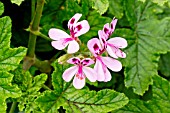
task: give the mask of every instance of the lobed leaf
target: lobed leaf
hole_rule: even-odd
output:
[[[0,98],[1,96],[0,103],[0,112],[4,113],[6,111],[7,105],[6,107],[6,102],[5,102],[8,97],[16,98],[20,96],[21,96],[21,92],[19,88],[17,87],[19,86],[13,85],[11,83],[13,76],[13,75],[7,72],[0,71]]]
[[[92,112],[96,111],[97,112],[99,108],[101,112],[108,112],[118,108],[122,107],[128,103],[128,99],[124,94],[116,92],[117,91],[106,89],[107,90],[102,90],[98,92],[92,91],[87,90],[89,89],[84,88],[80,90],[75,89],[70,82],[66,83],[62,78],[62,74],[64,71],[69,65],[62,66],[62,65],[57,63],[57,60],[53,65],[54,69],[55,69],[52,75],[52,82],[54,89],[54,91],[48,91],[44,92],[41,96],[36,99],[36,102],[42,112],[51,113],[57,112],[57,109],[61,106],[66,109],[67,112],[77,112],[75,113],[82,112]],[[44,103],[49,103],[46,105],[44,105]]]
[[[26,49],[23,47],[16,48],[12,49],[10,47],[11,29],[11,19],[8,17],[2,17],[4,18],[0,18],[0,70],[4,70],[8,71],[13,70],[17,68],[20,62],[26,54]]]
[[[158,76],[154,76],[153,81],[154,81],[152,86],[152,90],[153,96],[151,100],[147,101],[143,101],[138,99],[134,99],[130,100],[128,104],[124,107],[118,110],[116,110],[113,112],[112,113],[142,113],[166,113],[170,112],[170,92],[169,94],[170,85],[169,81],[168,81],[161,77],[157,75]]]
[[[158,65],[159,53],[163,53],[167,52],[170,48],[169,42],[170,44],[169,32],[170,26],[169,22],[170,18],[165,18],[161,20],[157,20],[152,12],[151,8],[156,6],[153,3],[147,2],[143,4],[140,2],[135,1],[137,0],[133,0],[131,1],[126,1],[126,7],[127,11],[126,15],[131,24],[132,29],[131,33],[132,35],[127,38],[129,44],[127,50],[127,57],[125,60],[125,67],[126,65],[125,72],[125,83],[126,87],[132,87],[135,93],[141,95],[143,95],[148,88],[153,82],[152,77],[156,75],[157,75],[157,69]],[[130,6],[127,4],[131,4]]]

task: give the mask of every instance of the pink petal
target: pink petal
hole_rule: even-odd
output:
[[[127,47],[127,42],[124,38],[118,37],[114,37],[116,38],[112,38],[108,40],[108,43],[112,44],[117,47],[119,48],[123,48]]]
[[[82,60],[81,63],[83,66],[91,66],[89,65],[94,64],[94,62],[91,58],[86,58]]]
[[[77,89],[82,89],[85,85],[85,78],[81,79],[79,79],[79,78],[75,76],[73,80],[73,86]]]
[[[52,41],[51,43],[54,48],[60,50],[64,49],[68,44],[69,43],[65,43],[61,40],[57,40],[59,41]]]
[[[83,71],[85,75],[91,82],[95,82],[97,79],[97,73],[93,70],[95,69],[91,69],[93,68],[83,66]]]
[[[81,36],[80,35],[84,34],[89,31],[90,27],[89,24],[87,20],[82,20],[84,21],[79,22],[74,26],[75,30],[74,29],[75,37]]]
[[[116,51],[116,54],[117,56],[122,58],[126,58],[126,54],[122,51],[119,49]]]
[[[102,30],[100,30],[99,29],[98,34],[102,47],[106,46],[106,38],[107,40],[106,35],[104,35]]]
[[[110,30],[111,30],[109,26],[109,23],[108,23],[104,25],[103,29],[103,33],[104,33],[106,38],[105,39],[107,40],[111,34],[109,33],[111,33]]]
[[[71,36],[69,35],[65,32],[62,30],[54,28],[52,28],[48,31],[50,32],[48,33],[50,38],[54,40],[59,40],[63,38],[68,38]]]
[[[122,69],[122,65],[120,61],[114,59],[109,57],[102,57],[102,60],[105,65],[110,69],[115,72],[117,72],[121,70]]]
[[[106,82],[110,81],[112,77],[110,72],[106,67],[105,78],[104,82]]]
[[[72,66],[74,67],[71,67],[65,70],[62,76],[65,81],[68,82],[69,82],[76,73],[78,69],[78,67],[76,66]]]
[[[95,56],[99,55],[96,53],[99,53],[101,49],[101,45],[99,39],[97,38],[92,38],[94,39],[90,39],[87,44],[88,48],[94,55]]]
[[[108,45],[106,49],[109,55],[114,58],[118,58],[117,54],[116,53],[116,49],[109,46]]]
[[[72,28],[74,24],[76,24],[78,20],[79,20],[82,15],[83,14],[76,13],[68,22],[68,28],[71,29]]]
[[[117,23],[118,20],[114,18],[113,19],[110,26],[111,30],[111,33],[113,33],[115,29],[115,27]]]
[[[96,59],[96,63],[94,67],[94,69],[97,73],[97,80],[100,81],[104,81],[105,79],[105,75],[102,64],[98,59]]]
[[[71,59],[67,60],[68,63],[77,65],[80,64],[80,58],[76,57],[72,57],[74,58],[69,58]]]
[[[79,49],[79,44],[74,40],[72,41],[70,41],[68,46],[67,53],[71,54],[77,52]]]

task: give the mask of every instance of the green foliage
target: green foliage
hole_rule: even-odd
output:
[[[107,10],[109,6],[109,1],[107,0],[91,0],[92,2],[92,9],[93,7],[96,11],[97,10],[98,13],[100,13],[100,15],[104,14]]]
[[[85,88],[81,90],[78,90],[74,88],[70,82],[68,83],[64,82],[61,75],[67,66],[62,66],[56,62],[53,65],[55,69],[55,70],[52,75],[53,82],[52,80],[52,82],[54,87],[54,91],[48,91],[44,92],[41,96],[36,99],[37,104],[43,113],[44,112],[48,113],[51,112],[56,112],[59,107],[62,106],[65,108],[68,113],[73,112],[103,112],[108,112],[119,108],[127,104],[128,103],[128,99],[123,93],[119,93],[113,90],[106,89],[98,92],[94,91],[89,91],[89,90]],[[44,103],[49,103],[45,105],[44,104]],[[100,110],[100,111],[98,110],[99,108]]]
[[[4,18],[0,18],[0,56],[1,54],[0,59],[0,69],[1,71],[5,70],[7,71],[16,69],[18,66],[18,65],[25,55],[26,53],[26,49],[22,47],[16,48],[10,48],[10,44],[11,32],[11,19],[8,17],[2,17]]]
[[[156,3],[161,6],[162,6],[167,2],[169,1],[167,0],[150,0],[155,3]],[[144,2],[147,0],[138,0]]]
[[[13,76],[13,75],[7,72],[1,71],[0,72],[0,97],[1,95],[0,104],[0,112],[4,113],[6,111],[7,105],[6,107],[6,102],[5,102],[7,98],[12,97],[12,98],[16,98],[20,96],[21,95],[21,91],[20,90],[17,86],[18,85],[12,85],[11,83]]]
[[[47,79],[47,75],[46,74],[42,74],[38,75],[33,78],[33,77],[28,71],[26,72],[22,71],[22,68],[20,67],[18,68],[14,71],[11,73],[13,73],[15,77],[14,78],[14,82],[18,84],[20,89],[22,90],[22,93],[20,97],[18,99],[17,97],[17,102],[19,102],[18,106],[20,111],[24,111],[23,110],[27,113],[30,113],[32,111],[36,112],[38,110],[38,106],[34,103],[35,99],[42,93],[39,91],[43,86],[43,85]]]
[[[9,112],[9,109],[14,109],[11,106],[12,102],[17,102],[17,109],[14,108],[15,112],[36,113],[58,113],[62,112],[71,113],[105,113],[109,112],[116,113],[166,113],[170,112],[170,96],[169,92],[170,82],[170,58],[170,18],[169,16],[170,8],[167,0],[45,0],[41,0],[38,2],[45,2],[39,28],[40,32],[44,35],[48,36],[48,32],[50,28],[56,28],[64,30],[68,33],[70,32],[67,27],[68,20],[76,13],[82,13],[82,16],[79,21],[86,20],[90,23],[90,30],[85,34],[79,37],[82,44],[79,51],[75,54],[65,54],[65,51],[58,52],[51,46],[51,42],[38,36],[36,40],[36,48],[31,48],[36,50],[35,56],[30,58],[26,53],[27,48],[17,46],[23,45],[27,45],[27,40],[24,39],[29,37],[29,33],[21,32],[25,29],[32,25],[30,11],[36,7],[36,2],[32,8],[31,6],[33,1],[25,0],[11,0],[10,4],[8,4],[10,1],[3,0],[4,5],[0,2],[0,31],[0,113]],[[119,59],[123,65],[121,72],[111,72],[112,78],[109,82],[98,82],[92,83],[86,79],[86,86],[80,90],[74,88],[72,82],[65,82],[62,77],[63,72],[71,66],[66,63],[67,59],[73,56],[90,57],[92,58],[87,47],[87,43],[89,39],[98,37],[98,30],[101,30],[106,23],[110,23],[115,16],[118,20],[115,30],[111,37],[124,37],[128,42],[128,47],[122,50],[128,55],[125,59]],[[27,71],[22,69],[22,61],[25,55],[28,61],[26,64],[30,64],[31,68]],[[59,59],[64,64],[59,64],[56,59]],[[14,13],[12,12],[17,9],[21,13]],[[42,70],[48,70],[46,74],[42,73]],[[22,16],[25,20],[19,20]],[[41,11],[31,14],[35,15]]]
[[[108,13],[112,15],[113,15],[114,18],[114,16],[119,19],[123,17],[124,13],[123,12],[123,0],[109,0],[109,4]]]
[[[16,4],[19,5],[25,0],[11,0],[11,2]]]
[[[169,57],[170,59],[170,53],[169,52],[166,54],[161,55],[161,57],[159,61],[159,69],[162,74],[167,77],[169,77],[170,75],[170,62]]]
[[[124,107],[120,109],[113,112],[112,113],[142,113],[160,113],[158,112],[166,113],[170,112],[170,100],[169,102],[170,98],[169,89],[170,85],[169,81],[166,80],[161,77],[160,78],[158,75],[154,76],[153,81],[154,81],[152,87],[152,91],[153,95],[151,99],[152,100],[144,101],[138,99],[134,99],[130,100],[128,104]]]
[[[0,2],[0,14],[1,16],[4,11],[4,7],[3,3]]]
[[[143,95],[146,90],[148,90],[149,85],[151,85],[153,81],[151,78],[157,74],[157,69],[158,65],[157,63],[159,58],[159,54],[157,53],[163,53],[168,51],[170,47],[169,42],[170,44],[169,35],[169,31],[168,31],[170,27],[169,22],[170,18],[165,18],[161,20],[157,20],[154,15],[151,9],[155,7],[153,3],[147,2],[143,3],[139,2],[134,1],[136,0],[126,1],[126,8],[127,12],[126,15],[128,19],[131,24],[132,30],[124,31],[124,29],[122,29],[124,33],[128,34],[130,34],[126,32],[131,32],[131,35],[127,36],[128,43],[129,45],[127,51],[127,57],[125,60],[125,83],[126,87],[132,87],[135,93],[141,95]],[[155,25],[159,26],[160,27],[155,27]],[[161,45],[162,46],[157,46],[157,45]]]

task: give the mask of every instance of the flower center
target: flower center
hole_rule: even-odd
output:
[[[85,78],[82,68],[83,68],[82,64],[79,64],[78,67],[78,71],[76,75],[76,77],[79,77],[77,78],[81,80]]]

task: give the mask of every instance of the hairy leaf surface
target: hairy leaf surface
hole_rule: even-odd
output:
[[[144,101],[137,99],[130,100],[128,104],[124,107],[120,109],[113,112],[114,113],[145,113],[143,112],[148,113],[166,113],[170,112],[170,95],[169,91],[170,89],[170,85],[169,81],[168,81],[161,77],[157,75],[156,77],[155,75],[153,79],[154,83],[153,81],[152,91],[153,95],[152,99],[148,101]]]

